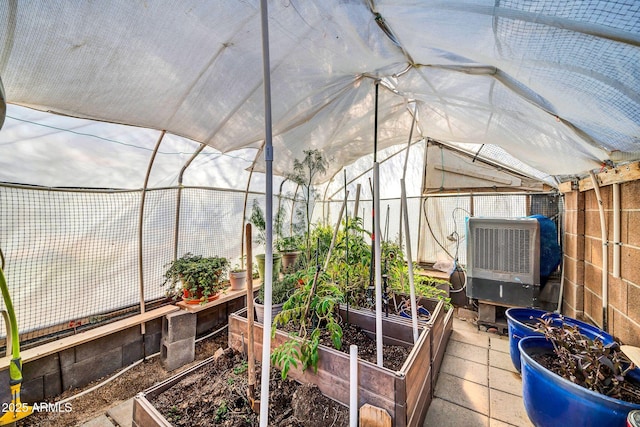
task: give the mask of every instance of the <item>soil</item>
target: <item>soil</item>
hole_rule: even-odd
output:
[[[627,376],[627,380],[622,383],[620,394],[617,398],[626,402],[640,404],[640,383],[630,380]],[[553,354],[540,353],[542,354],[533,354],[531,357],[543,366],[556,374],[563,377],[562,373],[564,369],[559,359]],[[574,383],[586,388],[577,378]]]
[[[219,335],[196,343],[196,361],[169,373],[161,366],[159,358],[155,357],[136,366],[102,387],[71,401],[72,412],[40,412],[18,422],[17,426],[47,427],[52,426],[78,426],[105,413],[110,408],[116,406],[158,383],[183,371],[214,355],[219,348],[226,350],[215,362],[195,373],[157,397],[154,404],[175,426],[210,426],[217,416],[216,426],[250,426],[259,425],[259,416],[253,413],[246,397],[247,383],[246,363],[239,354],[228,348],[226,329]],[[292,380],[281,380],[279,371],[272,367],[270,379],[270,425],[288,427],[327,427],[348,425],[348,408],[322,395],[316,386],[299,384]],[[343,351],[348,352],[350,343],[359,346],[359,358],[376,363],[376,342],[354,325],[343,325]],[[384,346],[384,366],[398,371],[406,359],[410,349],[400,346]],[[53,399],[52,403],[68,398],[94,386],[105,379],[100,379],[80,389],[69,390]],[[256,392],[259,398],[260,378],[260,367],[257,363]],[[328,336],[326,345],[332,345]]]
[[[351,344],[358,345],[358,358],[362,359],[375,364],[377,363],[377,352],[376,341],[368,336],[360,327],[350,324],[342,324],[343,334],[343,344],[340,350],[345,353],[349,353]],[[394,371],[399,371],[402,367],[410,352],[410,348],[396,345],[383,345],[383,366]],[[333,347],[330,335],[327,333],[321,336],[321,344],[329,347]]]
[[[35,413],[23,420],[16,422],[17,426],[49,427],[54,426],[66,427],[77,426],[103,414],[110,408],[118,405],[154,385],[172,376],[189,368],[214,354],[217,348],[227,348],[227,333],[225,329],[221,334],[201,341],[196,344],[196,354],[195,361],[181,368],[168,372],[161,366],[159,357],[155,357],[136,366],[102,387],[92,392],[86,394],[71,401],[72,408],[71,412],[43,412]],[[104,378],[95,381],[82,388],[68,390],[48,402],[53,403],[68,398],[92,387],[105,380]]]
[[[226,427],[259,426],[259,414],[253,411],[247,395],[248,384],[247,375],[247,365],[240,354],[228,348],[214,360],[156,397],[150,398],[150,402],[158,409],[167,420],[177,427],[205,427],[213,424]],[[275,369],[271,369],[269,403],[269,425],[283,427],[301,427],[314,426],[323,427],[348,425],[349,417],[348,408],[322,395],[317,386],[308,384],[302,385],[292,380],[282,380],[279,372]],[[256,397],[259,397],[260,377],[260,364],[256,365]]]

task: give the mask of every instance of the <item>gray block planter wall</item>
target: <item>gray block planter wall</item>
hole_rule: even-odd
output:
[[[160,352],[162,335],[163,317],[146,322],[146,333],[143,340],[140,325],[136,325],[55,353],[23,364],[23,382],[21,390],[21,401],[28,403],[43,402],[60,394],[65,390],[82,387],[94,381],[112,374],[124,367],[128,366],[144,357]],[[247,296],[241,295],[220,304],[208,307],[197,313],[196,334],[203,335],[212,330],[218,329],[226,324],[229,314],[245,306]],[[5,368],[0,374],[0,402],[11,402],[9,391],[9,371]]]

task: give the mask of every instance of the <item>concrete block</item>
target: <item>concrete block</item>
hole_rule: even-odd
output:
[[[61,374],[58,370],[57,372],[45,375],[43,378],[44,380],[44,397],[45,399],[57,396],[63,392]]]
[[[42,376],[27,380],[22,382],[21,389],[21,400],[28,403],[39,402],[44,401],[44,380]]]
[[[145,323],[145,331],[146,335],[151,335],[162,332],[163,320],[162,318],[155,318]]]
[[[51,355],[23,364],[23,377],[27,379],[39,377],[59,371],[60,362],[58,353]]]
[[[61,351],[58,354],[60,361],[60,365],[63,367],[69,366],[75,363],[76,362],[75,351],[75,347],[71,347],[73,348],[68,348]]]
[[[163,319],[162,338],[164,342],[171,343],[178,342],[187,339],[192,338],[196,336],[196,330],[197,314],[184,311],[179,311],[167,314]]]
[[[143,345],[142,336],[140,336],[138,340],[129,343],[122,346],[122,360],[123,366],[127,366],[143,358],[144,357],[143,350]]]
[[[114,372],[122,367],[122,347],[117,347],[92,358],[85,359],[67,367],[63,367],[62,372],[62,385],[65,390],[70,388],[81,387],[97,379],[101,378]]]
[[[92,359],[102,354],[106,351],[117,348],[122,347],[123,345],[136,340],[141,336],[141,327],[137,325],[121,331],[88,342],[75,347],[75,353],[76,363],[86,359]]]
[[[153,334],[145,334],[145,354],[148,355],[154,354],[160,352],[161,335],[161,327],[158,332]]]
[[[195,357],[195,337],[191,337],[177,342],[168,342],[163,339],[161,343],[161,355],[160,353],[161,363],[166,370],[171,371],[176,369],[186,364],[194,361]]]

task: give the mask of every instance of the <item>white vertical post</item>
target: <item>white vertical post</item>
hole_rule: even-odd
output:
[[[350,384],[350,396],[349,413],[350,427],[358,427],[358,354],[358,349],[357,345],[350,345],[350,374],[349,378]]]
[[[379,163],[375,162],[373,168],[373,174],[374,182],[373,186],[374,192],[374,248],[375,282],[376,314],[376,335],[377,365],[383,368],[383,342],[382,319],[382,280],[381,257],[381,250],[380,205],[379,182]]]
[[[619,278],[621,273],[621,214],[620,191],[620,183],[614,183],[612,187],[613,195],[613,273],[613,278]]]
[[[266,229],[266,234],[264,291],[264,317],[262,358],[260,406],[260,427],[268,427],[269,390],[270,368],[271,327],[272,319],[271,309],[272,305],[272,292],[273,272],[272,225],[273,209],[272,167],[273,157],[271,103],[270,70],[268,24],[268,17],[267,0],[260,0],[261,14],[262,42],[265,107],[265,152],[264,150],[266,169],[266,207],[265,211]]]
[[[410,235],[410,228],[408,220],[408,215],[406,194],[405,179],[400,179],[401,187],[401,204],[403,212],[405,233],[406,252],[408,267],[410,290],[412,323],[413,331],[414,345],[417,341],[419,336],[418,331],[417,315],[416,296],[414,280],[414,276],[412,256],[412,251]]]

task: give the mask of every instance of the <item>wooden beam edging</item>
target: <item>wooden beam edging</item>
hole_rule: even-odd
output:
[[[596,177],[600,186],[606,186],[618,183],[623,183],[638,180],[640,180],[640,162],[634,162],[611,169],[606,170],[597,174]],[[589,176],[579,181],[578,182],[578,190],[581,192],[587,191],[593,189],[593,184]],[[558,190],[562,193],[566,193],[574,191],[573,181],[562,182],[558,187]]]
[[[92,329],[29,349],[22,351],[21,354],[22,364],[33,361],[81,344],[139,325],[173,312],[180,310],[180,308],[174,305],[166,305],[150,311],[123,319],[109,324]],[[10,363],[11,357],[4,357],[0,359],[0,371],[8,369]]]

